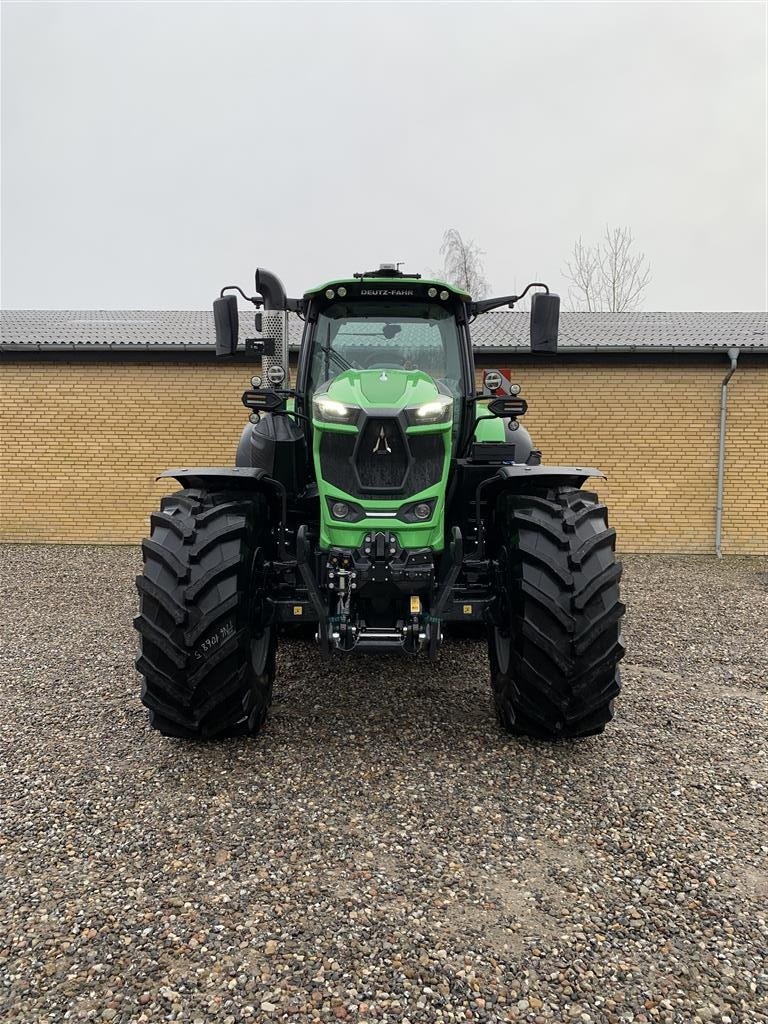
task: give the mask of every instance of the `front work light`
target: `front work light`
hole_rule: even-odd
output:
[[[453,398],[446,395],[438,395],[436,398],[420,405],[409,408],[407,412],[409,423],[415,425],[445,423],[452,419]]]
[[[509,396],[497,398],[488,404],[488,409],[494,416],[503,417],[515,417],[524,415],[527,410],[527,404],[526,400],[522,398]]]
[[[354,424],[357,419],[359,411],[358,407],[348,405],[325,395],[315,395],[313,399],[313,412],[314,418],[322,422]]]
[[[336,519],[346,519],[349,513],[349,506],[343,502],[334,502],[331,508],[332,514]]]
[[[243,404],[253,412],[257,413],[266,412],[272,412],[284,408],[284,400],[283,396],[272,390],[253,389],[245,392],[242,397]]]

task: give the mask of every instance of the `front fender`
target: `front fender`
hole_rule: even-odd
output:
[[[175,468],[164,471],[155,479],[172,478],[178,480],[184,488],[248,490],[278,490],[279,484],[266,475],[263,469],[240,467],[193,467],[191,468]]]
[[[528,493],[532,491],[567,486],[579,488],[591,477],[606,479],[605,475],[598,469],[591,467],[532,465],[513,464],[500,466],[497,472],[480,483],[474,496],[476,504],[476,514],[479,518],[481,499],[488,500],[495,499],[502,493]]]
[[[605,475],[599,469],[588,467],[537,465],[505,465],[500,467],[493,480],[497,480],[499,485],[505,489],[515,489],[517,485],[522,489],[546,487],[571,486],[579,488],[591,477],[606,479]]]
[[[175,468],[164,471],[156,479],[165,479],[170,478],[178,480],[184,488],[197,488],[210,491],[212,490],[241,491],[244,495],[258,493],[264,494],[279,525],[278,544],[281,555],[285,555],[285,535],[287,519],[287,493],[283,484],[269,476],[259,467],[192,467],[190,468]]]
[[[266,475],[263,469],[240,466],[194,466],[181,469],[168,469],[157,477],[158,480],[169,479],[178,480],[182,487],[198,487],[204,490],[240,490],[246,499],[248,495],[260,494],[265,497],[268,505],[272,510],[275,522],[279,523],[278,548],[282,556],[286,557],[286,524],[288,516],[288,499],[286,489],[280,481]]]

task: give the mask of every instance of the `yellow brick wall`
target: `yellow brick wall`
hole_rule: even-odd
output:
[[[693,356],[648,358],[629,361],[613,356],[600,359],[573,357],[534,362],[520,357],[502,365],[522,387],[530,408],[524,420],[546,462],[594,466],[607,475],[607,481],[591,480],[588,485],[609,505],[611,524],[617,528],[619,545],[624,551],[714,552],[721,380],[729,367],[726,357],[699,359]],[[768,553],[768,360],[744,355],[729,387],[726,480],[723,527],[723,552],[729,554]]]
[[[144,362],[108,357],[97,359],[89,357],[87,361],[44,360],[4,361],[0,365],[0,499],[3,503],[0,539],[14,541],[121,543],[138,541],[148,530],[148,514],[157,506],[161,495],[179,487],[174,481],[154,481],[158,473],[167,468],[191,465],[234,465],[235,447],[248,416],[239,399],[252,371],[246,364],[154,360]]]
[[[747,358],[742,370],[737,370],[728,387],[727,452],[725,478],[723,521],[724,553],[768,553],[768,359],[757,365],[751,364]],[[738,458],[731,458],[732,454],[738,453]]]
[[[146,533],[149,514],[175,483],[155,482],[156,473],[173,465],[233,465],[236,444],[247,417],[239,399],[253,369],[243,362],[225,364],[204,360],[115,357],[3,357],[0,367],[0,541],[135,543]],[[608,503],[622,551],[713,552],[720,383],[728,361],[687,357],[626,361],[615,356],[598,359],[578,357],[541,361],[518,357],[500,359],[501,367],[511,366],[531,407],[525,421],[548,463],[593,464],[609,477],[594,487]],[[768,360],[743,356],[731,385],[723,549],[729,554],[768,553]]]

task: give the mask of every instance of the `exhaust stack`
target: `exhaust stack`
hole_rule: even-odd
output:
[[[255,288],[265,301],[261,315],[261,334],[263,339],[269,339],[274,342],[273,354],[262,353],[262,376],[265,386],[272,385],[277,387],[289,384],[289,356],[288,345],[289,331],[285,289],[279,278],[268,270],[257,268],[255,275]]]

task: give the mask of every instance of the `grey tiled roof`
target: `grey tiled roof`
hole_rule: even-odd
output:
[[[8,351],[181,349],[204,352],[214,347],[214,329],[211,311],[102,311],[6,310],[0,314],[0,350]],[[687,352],[722,350],[734,347],[768,351],[768,314],[761,312],[643,312],[623,314],[562,312],[560,323],[559,350],[586,353],[598,351]],[[528,349],[528,314],[515,311],[493,311],[478,318],[471,328],[475,349],[525,353]],[[290,319],[290,347],[299,347],[303,323],[293,314]],[[241,310],[240,338],[254,334],[250,312]]]
[[[768,312],[666,312],[602,313],[563,312],[560,317],[559,348],[563,350],[591,351],[595,349],[658,351],[678,350],[725,349],[730,347],[768,349]],[[476,348],[524,348],[528,343],[528,319],[526,313],[493,311],[478,319],[473,327],[473,338]]]

